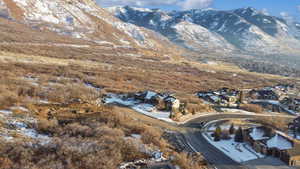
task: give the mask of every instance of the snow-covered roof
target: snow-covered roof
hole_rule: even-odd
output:
[[[179,99],[176,99],[176,98],[172,96],[169,96],[165,98],[165,101],[172,102],[172,103],[176,101],[177,100]]]
[[[293,147],[292,143],[288,140],[282,136],[278,134],[277,134],[269,140],[267,142],[267,146],[270,148],[276,148],[280,150],[283,150],[292,149]]]
[[[217,101],[220,99],[218,96],[211,96],[210,98],[214,101],[216,102]]]
[[[264,130],[260,128],[255,128],[257,127],[253,128],[250,134],[249,134],[253,140],[261,140],[268,139],[268,137],[264,136],[265,134]]]
[[[151,91],[147,91],[146,94],[145,99],[148,99],[149,100],[153,97],[157,95],[157,93]]]

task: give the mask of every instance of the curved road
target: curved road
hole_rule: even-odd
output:
[[[260,115],[252,116],[254,115],[240,114],[218,114],[214,115],[210,115],[201,117],[199,117],[188,122],[183,125],[182,126],[186,128],[186,133],[184,133],[184,134],[186,141],[193,150],[202,153],[202,154],[206,159],[209,163],[213,165],[213,168],[222,169],[249,169],[249,167],[243,165],[237,162],[236,162],[219,150],[212,145],[202,136],[201,131],[201,127],[204,123],[209,122],[214,120],[223,119],[233,118],[244,119],[249,119],[260,116]],[[283,116],[287,118],[291,118],[293,117]],[[262,116],[266,117],[264,116],[266,115],[261,115]]]

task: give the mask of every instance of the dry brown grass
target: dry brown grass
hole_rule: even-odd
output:
[[[289,124],[292,120],[293,119],[282,118],[274,116],[275,117],[262,117],[256,118],[256,122],[260,123],[261,124],[265,124],[263,125],[269,126],[276,129],[283,131],[287,131],[288,129],[288,122]]]
[[[203,161],[202,158],[196,156],[194,157],[189,156],[187,153],[181,152],[183,153],[175,153],[174,156],[173,164],[179,165],[182,169],[205,169],[206,167],[206,162]]]
[[[247,111],[257,113],[263,113],[263,107],[259,106],[261,105],[253,104],[242,104],[240,108]]]
[[[79,60],[69,61],[65,59],[57,59],[50,57],[30,56],[11,54],[1,54],[7,58],[12,58],[5,61],[6,63],[0,62],[1,74],[1,80],[2,89],[9,88],[5,91],[15,93],[9,95],[14,96],[17,92],[21,95],[32,95],[46,99],[56,101],[62,101],[70,98],[70,96],[80,95],[85,97],[86,90],[77,83],[90,82],[97,86],[104,87],[105,92],[134,92],[149,89],[155,90],[163,92],[168,91],[172,91],[179,95],[183,94],[186,101],[192,104],[201,104],[198,98],[189,98],[189,96],[199,90],[206,90],[210,88],[219,87],[214,84],[218,81],[225,86],[232,86],[242,84],[231,79],[219,81],[218,78],[223,79],[226,77],[226,73],[214,74],[200,71],[196,69],[183,66],[164,63],[157,64],[147,63],[143,61],[127,59],[125,60],[114,59],[102,58],[99,61],[92,64]],[[27,75],[33,75],[39,78],[40,87],[34,86],[20,79]],[[50,92],[45,92],[43,88],[47,86],[49,81],[56,81],[60,78],[59,82],[62,86],[57,86]],[[274,80],[260,79],[263,81],[256,80],[255,84],[268,84]],[[65,92],[66,96],[60,94]],[[14,83],[7,83],[12,80]],[[27,56],[29,60],[25,61]],[[74,66],[70,63],[76,63]],[[254,84],[254,81],[248,85]],[[245,79],[250,78],[245,76]]]
[[[97,108],[91,105],[54,105],[50,106],[42,105],[32,105],[31,108],[33,112],[44,109],[49,109],[54,110],[53,115],[56,120],[48,120],[43,116],[38,116],[40,123],[36,126],[38,131],[54,136],[50,144],[42,145],[32,143],[36,146],[27,145],[26,143],[18,143],[8,144],[4,142],[0,143],[0,157],[2,168],[70,168],[74,169],[78,168],[97,169],[115,169],[121,162],[128,161],[132,161],[144,158],[149,158],[149,155],[139,151],[139,147],[133,142],[123,137],[133,133],[138,134],[142,134],[142,140],[145,144],[158,147],[165,151],[170,152],[168,149],[168,143],[162,138],[160,129],[147,125],[115,111],[110,107]],[[91,112],[73,116],[74,108],[79,112],[86,112],[88,108]],[[140,131],[136,130],[138,127]]]

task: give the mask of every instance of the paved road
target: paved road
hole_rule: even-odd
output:
[[[212,115],[200,117],[192,120],[181,126],[188,128],[186,133],[184,133],[185,138],[188,143],[195,151],[200,152],[201,152],[208,162],[212,164],[215,168],[220,169],[255,169],[250,165],[246,165],[240,164],[234,161],[221,151],[216,148],[212,145],[202,136],[201,131],[201,127],[204,123],[209,122],[214,120],[232,118],[246,119],[249,118],[249,119],[254,117],[253,115],[241,114],[219,114],[215,115]],[[281,169],[280,167],[276,166],[268,166],[271,168]],[[261,169],[258,167],[254,168],[257,169]],[[291,117],[287,117],[285,118],[289,118]]]
[[[215,114],[204,116],[199,117],[189,121],[181,126],[193,128],[200,128],[202,123],[209,122],[214,120],[230,118],[247,119],[247,118],[251,119],[257,117],[279,117],[288,119],[292,119],[296,117],[292,116],[282,115],[274,115],[256,114],[232,114],[225,113],[221,114]]]

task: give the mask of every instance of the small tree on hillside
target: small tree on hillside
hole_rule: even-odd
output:
[[[243,131],[241,127],[238,127],[240,128],[236,131],[234,140],[236,141],[234,142],[239,142],[240,143],[244,142],[244,140]]]
[[[221,137],[222,131],[220,127],[221,126],[218,126],[215,131],[214,134],[214,141],[220,141]]]
[[[229,130],[229,134],[232,135],[235,133],[235,127],[233,123],[232,123]]]
[[[238,97],[238,101],[240,104],[244,103],[244,97],[245,99],[244,92],[242,91],[240,91]]]

